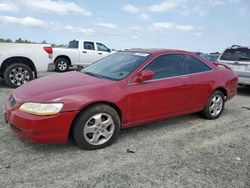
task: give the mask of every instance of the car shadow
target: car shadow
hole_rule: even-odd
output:
[[[5,88],[3,89],[8,88],[10,87],[8,86],[7,85],[4,81],[4,80],[0,78],[0,88]]]
[[[238,95],[245,96],[249,96],[250,98],[250,86],[239,86],[238,89]]]
[[[198,114],[196,113],[197,114],[193,114],[177,117],[164,120],[151,123],[143,124],[142,125],[129,128],[121,129],[120,134],[119,132],[118,140],[109,147],[107,148],[105,147],[108,152],[111,148],[111,151],[113,147],[118,148],[122,145],[123,145],[123,141],[131,138],[135,138],[139,134],[143,134],[147,135],[151,132],[154,131],[158,132],[175,130],[178,129],[182,129],[188,126],[190,126],[190,123],[192,119],[200,118]],[[81,150],[73,140],[74,139],[69,139],[69,141],[63,144],[38,144],[27,141],[20,138],[19,138],[23,145],[37,152],[46,153],[56,152],[57,154],[60,153],[64,153],[65,151],[70,152],[81,151]],[[100,150],[82,150],[83,152],[86,151],[90,151],[97,152],[103,149],[98,149]],[[188,122],[184,125],[180,122]]]
[[[64,153],[66,151],[73,151],[79,149],[76,144],[73,140],[69,140],[69,141],[63,144],[39,144],[24,140],[25,139],[19,138],[18,138],[21,143],[27,148],[29,148],[33,150],[34,151],[43,153],[46,152],[50,153],[51,152]]]

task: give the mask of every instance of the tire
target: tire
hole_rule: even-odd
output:
[[[63,58],[58,58],[57,60],[56,58],[55,65],[55,70],[58,72],[64,72],[68,71],[70,64],[68,60],[69,59]]]
[[[34,77],[31,68],[24,64],[20,63],[16,63],[7,67],[4,72],[4,80],[7,85],[13,88],[15,88],[31,80],[33,80]]]
[[[102,104],[96,105],[89,108],[80,113],[75,122],[73,126],[72,133],[73,138],[77,144],[80,148],[85,149],[91,150],[98,149],[105,147],[109,145],[117,139],[120,130],[121,122],[120,118],[117,112],[111,107],[107,105]]]
[[[217,90],[209,97],[207,104],[202,112],[203,117],[207,119],[216,119],[220,116],[224,109],[225,101],[225,96],[221,91]]]

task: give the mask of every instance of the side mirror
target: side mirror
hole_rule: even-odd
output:
[[[109,52],[111,52],[111,49],[106,50]]]
[[[134,77],[133,82],[141,82],[145,81],[150,80],[154,77],[154,72],[149,70],[144,70],[140,72]]]

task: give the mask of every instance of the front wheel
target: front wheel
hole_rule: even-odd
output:
[[[99,149],[109,145],[117,138],[120,128],[120,120],[119,116],[115,110],[111,107],[106,105],[99,104],[101,105],[96,105],[80,113],[78,117],[75,122],[73,129],[73,137],[75,141],[79,146],[80,148],[87,149]]]
[[[7,85],[13,88],[15,88],[33,79],[33,73],[31,69],[27,65],[19,63],[15,63],[7,67],[4,72],[4,80]]]
[[[202,113],[205,118],[208,119],[216,119],[220,116],[223,111],[225,102],[224,95],[221,91],[217,90],[210,96],[206,105]]]

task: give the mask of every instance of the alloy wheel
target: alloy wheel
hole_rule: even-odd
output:
[[[68,65],[67,64],[65,61],[62,61],[58,62],[58,69],[62,71],[66,70]]]
[[[115,126],[113,120],[111,116],[105,113],[98,113],[89,118],[89,119],[85,125],[83,131],[84,137],[89,144],[94,145],[100,145],[106,143],[112,136],[114,132],[115,128]]]
[[[217,116],[222,111],[223,105],[223,99],[221,95],[215,95],[211,101],[209,107],[209,111],[212,116]]]
[[[15,68],[11,70],[9,76],[9,80],[14,84],[18,86],[19,86],[29,81],[30,79],[30,75],[28,71],[24,68],[20,67],[16,68]]]

